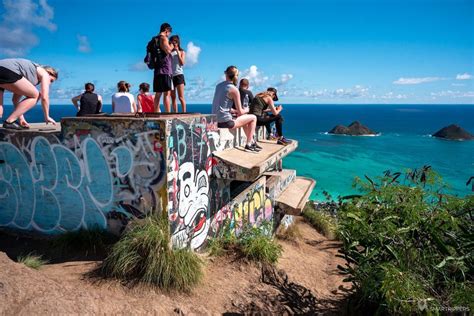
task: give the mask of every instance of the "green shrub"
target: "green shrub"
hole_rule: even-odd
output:
[[[245,257],[258,262],[265,263],[275,264],[281,255],[282,251],[282,247],[274,241],[274,240],[271,236],[271,231],[267,231],[264,223],[261,227],[245,227],[239,236],[238,241],[239,248]]]
[[[295,222],[287,227],[282,227],[282,225],[280,225],[280,227],[277,232],[276,235],[279,239],[290,241],[296,241],[302,238],[302,235],[298,225]]]
[[[136,221],[131,227],[112,248],[109,254],[102,264],[101,271],[106,276],[128,281],[137,281],[167,290],[174,289],[184,291],[188,291],[200,282],[203,274],[203,263],[195,253],[187,249],[173,250],[171,244],[168,219],[164,216],[157,217],[151,216],[145,219]]]
[[[388,172],[376,181],[367,177],[367,183],[356,179],[356,185],[366,193],[342,205],[338,213],[338,233],[343,243],[342,257],[346,259],[346,266],[339,268],[348,276],[346,280],[354,283],[361,306],[377,306],[380,312],[408,314],[421,313],[420,306],[427,306],[431,311],[438,307],[452,307],[458,304],[472,305],[474,295],[467,298],[459,293],[472,291],[474,242],[473,237],[474,228],[472,214],[474,207],[474,196],[460,198],[442,194],[444,186],[437,175],[427,167],[417,171],[407,171],[405,180],[400,183],[401,173],[392,174]]]
[[[313,206],[309,203],[307,203],[303,211],[303,216],[318,232],[322,234],[329,239],[335,239],[337,236],[337,222],[335,217],[324,211],[315,210]]]
[[[257,228],[247,224],[243,225],[242,230],[237,237],[231,227],[229,222],[225,223],[224,227],[221,232],[217,237],[213,238],[208,241],[208,250],[211,255],[221,255],[232,249],[240,253],[247,259],[263,263],[269,263],[273,264],[277,262],[282,252],[281,246],[272,238],[273,222],[263,221]]]
[[[18,262],[23,264],[28,267],[34,269],[38,269],[44,265],[48,263],[48,261],[43,259],[42,260],[42,256],[39,256],[32,253],[30,253],[26,255],[20,255],[17,259]]]

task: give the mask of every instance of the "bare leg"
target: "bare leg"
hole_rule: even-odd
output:
[[[176,95],[176,88],[175,90],[171,90],[171,97],[173,110],[176,114],[178,111],[178,109]]]
[[[154,111],[160,113],[161,111],[160,106],[160,102],[161,94],[163,93],[157,92],[155,92],[154,105]]]
[[[235,125],[233,129],[239,128],[240,127],[244,127],[244,133],[246,134],[247,140],[247,144],[251,144],[253,141],[253,137],[255,132],[256,122],[256,116],[251,114],[246,114],[239,116],[235,121]]]
[[[4,91],[2,87],[0,90],[0,118],[3,117],[3,104],[4,98],[3,100],[4,95]]]
[[[187,112],[186,107],[186,102],[184,96],[184,84],[182,84],[177,86],[178,97],[180,101],[182,109],[182,112],[185,113]],[[177,112],[177,109],[176,110]]]
[[[171,91],[165,91],[167,92],[163,92],[163,101],[165,112],[169,112],[171,111],[170,100],[170,95]]]
[[[10,123],[15,121],[26,112],[30,109],[36,104],[38,100],[40,95],[38,91],[26,78],[23,78],[11,84],[6,84],[2,85],[5,89],[10,91],[15,94],[26,97],[18,103],[13,112],[6,120],[6,121]]]
[[[13,104],[15,108],[16,108],[20,101],[22,96],[17,94],[13,94],[12,101]],[[19,118],[19,124],[24,127],[30,127],[30,126],[26,120],[23,114]]]

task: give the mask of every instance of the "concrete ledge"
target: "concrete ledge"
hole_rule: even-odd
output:
[[[266,183],[267,193],[274,199],[280,195],[291,183],[295,179],[296,175],[296,170],[290,169],[284,169],[281,171],[275,171],[265,172],[264,174],[267,178],[267,185]]]
[[[256,179],[287,155],[296,150],[298,143],[297,141],[293,141],[292,143],[285,146],[277,144],[275,141],[270,141],[266,140],[259,143],[263,149],[259,153],[246,152],[243,147],[234,148],[219,152],[214,152],[215,166],[215,175],[219,178],[243,181],[252,181]]]
[[[61,125],[59,122],[55,125],[43,123],[30,123],[30,128],[28,129],[16,130],[11,129],[7,129],[3,128],[0,124],[0,133],[59,133],[61,130]]]
[[[276,200],[276,205],[286,214],[295,215],[299,215],[303,210],[305,205],[308,200],[311,193],[316,184],[316,181],[312,179],[303,177],[296,177],[294,181],[286,188]]]

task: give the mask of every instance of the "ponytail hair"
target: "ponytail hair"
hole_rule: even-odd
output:
[[[41,66],[49,75],[53,77],[57,80],[58,78],[58,71],[54,68],[50,66]]]
[[[267,91],[262,92],[258,93],[255,97],[261,97],[259,98],[269,97],[273,99],[272,94],[271,96],[271,92]]]
[[[119,92],[129,92],[130,84],[125,81],[124,82],[123,80],[118,82],[117,87]]]

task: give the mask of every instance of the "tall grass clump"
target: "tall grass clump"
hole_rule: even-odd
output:
[[[26,255],[19,255],[17,259],[18,263],[21,263],[28,267],[36,270],[40,268],[44,265],[48,263],[48,261],[43,259],[42,256],[36,255],[32,253],[30,253]]]
[[[201,281],[203,273],[203,263],[195,253],[188,249],[172,250],[169,229],[169,222],[165,216],[151,216],[141,220],[137,220],[112,248],[109,254],[103,262],[101,270],[104,275],[126,281],[134,281],[156,286],[162,289],[171,290],[188,291]]]
[[[336,218],[327,212],[323,210],[316,210],[311,203],[307,203],[304,209],[302,214],[305,219],[320,233],[329,239],[335,239],[337,236],[337,222]]]
[[[463,198],[443,194],[444,186],[440,178],[426,165],[420,170],[410,170],[403,174],[386,172],[384,176],[374,180],[367,177],[367,181],[356,180],[356,186],[362,190],[364,194],[344,203],[338,213],[338,232],[343,243],[342,256],[346,261],[345,267],[339,267],[356,288],[356,301],[359,308],[379,313],[400,314],[420,314],[428,312],[436,314],[445,311],[469,312],[474,310],[474,223],[473,219],[474,203],[474,195]]]
[[[288,241],[296,241],[302,238],[302,234],[298,226],[295,222],[287,227],[283,227],[283,225],[280,225],[279,229],[277,231],[276,236],[280,239]]]
[[[265,221],[259,224],[261,225],[255,227],[245,223],[238,235],[235,234],[235,230],[231,227],[230,222],[225,222],[220,234],[216,237],[211,239],[208,244],[208,250],[211,255],[221,255],[229,251],[235,251],[239,253],[244,257],[250,260],[263,263],[275,264],[281,256],[282,252],[282,247],[272,238],[273,226],[272,222]]]

